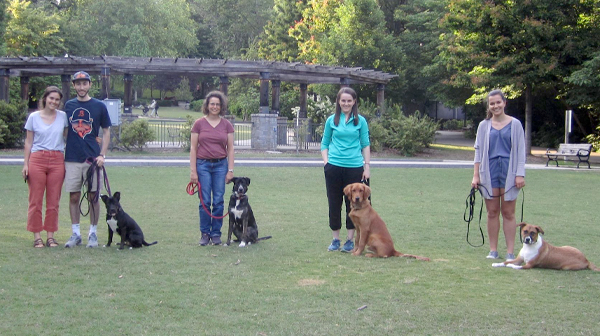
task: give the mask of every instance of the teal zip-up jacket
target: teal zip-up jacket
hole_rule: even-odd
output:
[[[359,120],[358,125],[354,126],[354,118],[352,115],[348,121],[344,123],[345,116],[342,113],[338,127],[334,123],[334,115],[332,115],[326,120],[321,145],[321,151],[328,149],[328,162],[333,165],[346,168],[353,168],[362,167],[364,159],[362,155],[362,149],[370,145],[368,125],[366,119],[360,115],[358,116]]]

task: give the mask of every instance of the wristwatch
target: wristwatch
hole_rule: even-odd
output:
[[[232,172],[233,174],[234,170],[233,169],[229,169],[228,172]]]

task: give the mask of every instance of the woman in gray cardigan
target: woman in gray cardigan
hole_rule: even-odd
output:
[[[521,122],[515,118],[505,114],[506,98],[500,90],[494,90],[487,95],[487,117],[479,124],[475,144],[474,174],[471,187],[477,188],[482,187],[481,192],[485,200],[487,212],[487,225],[490,244],[490,251],[487,258],[499,258],[497,249],[500,225],[499,215],[502,214],[503,222],[503,229],[507,249],[506,260],[514,259],[514,248],[516,229],[515,207],[518,194],[521,188],[525,187],[525,164],[526,158],[524,132]]]

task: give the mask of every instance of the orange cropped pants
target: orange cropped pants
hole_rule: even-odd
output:
[[[27,224],[27,230],[34,233],[43,231],[52,232],[58,231],[58,213],[62,187],[65,175],[64,154],[59,151],[49,151],[44,150],[31,153],[29,161],[29,173],[28,177],[29,195],[29,204]],[[42,222],[42,214],[44,195],[46,196],[46,207],[45,218]]]

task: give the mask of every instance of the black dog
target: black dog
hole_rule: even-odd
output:
[[[111,226],[116,227],[116,231],[121,237],[121,241],[119,249],[123,249],[127,242],[131,248],[137,248],[157,244],[157,241],[152,243],[148,243],[144,240],[144,236],[142,231],[138,224],[123,210],[120,204],[120,192],[115,192],[112,198],[104,194],[101,197],[106,206],[107,211],[106,218],[108,226],[108,241],[106,245],[108,247],[112,244],[113,232]]]
[[[251,207],[248,201],[248,197],[246,193],[250,184],[250,178],[246,177],[235,177],[232,179],[233,185],[233,192],[230,198],[229,207],[229,228],[227,240],[225,246],[230,245],[232,232],[237,237],[237,241],[241,241],[239,246],[242,247],[256,243],[257,241],[272,238],[270,236],[258,238],[258,230],[255,218]]]

